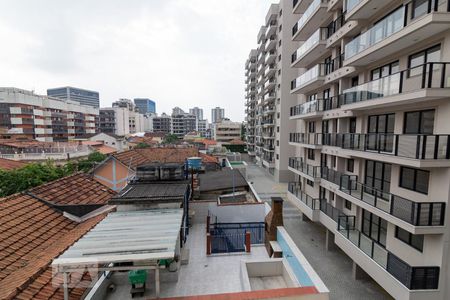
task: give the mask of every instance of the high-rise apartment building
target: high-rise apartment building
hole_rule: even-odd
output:
[[[283,12],[290,9],[291,4],[286,1],[271,5],[264,21],[264,25],[260,28],[257,38],[258,48],[251,50],[245,66],[246,70],[246,81],[247,143],[249,154],[254,156],[258,164],[266,169],[268,173],[273,175],[275,180],[287,182],[294,177],[288,169],[288,162],[280,158],[290,156],[293,152],[293,147],[289,145],[289,132],[293,126],[285,116],[289,113],[290,106],[295,100],[297,96],[290,94],[290,81],[298,72],[290,67],[290,58],[284,54],[295,51],[296,42],[292,42],[289,29],[294,25],[296,17],[291,14],[284,15]]]
[[[189,113],[196,116],[198,120],[204,120],[203,117],[203,109],[196,107],[189,109]]]
[[[211,109],[211,117],[212,123],[217,123],[222,121],[225,117],[225,110],[222,108],[218,107]]]
[[[365,272],[395,299],[450,299],[448,284],[450,274],[448,245],[450,238],[448,201],[450,197],[450,68],[450,6],[448,0],[416,0],[408,1],[390,0],[281,0],[277,21],[282,23],[283,41],[277,55],[290,63],[282,68],[296,75],[281,79],[281,92],[286,82],[294,101],[286,101],[281,95],[281,101],[290,104],[289,112],[280,111],[280,118],[289,122],[276,127],[282,136],[289,133],[289,146],[293,149],[292,156],[280,151],[280,160],[287,162],[295,179],[289,183],[288,198],[306,217],[325,226],[327,235],[326,246],[336,245],[353,260],[353,273],[356,278]],[[255,112],[258,121],[258,102],[253,110],[251,88],[253,51],[249,58],[248,66],[247,121],[254,119],[250,112]],[[248,136],[249,150],[254,141],[256,154],[260,151],[257,125],[254,140]],[[259,101],[257,88],[255,102]],[[285,48],[284,41],[292,46]]]
[[[98,92],[89,90],[72,87],[63,87],[59,88],[53,88],[47,90],[47,95],[53,97],[59,98],[65,100],[76,101],[83,105],[92,106],[96,108],[100,108],[99,94]]]
[[[63,100],[56,98],[34,94],[34,92],[13,88],[0,88],[0,138],[25,138],[48,142],[59,141],[65,141],[81,137],[87,134],[95,133],[95,119],[99,113],[98,109],[91,106],[82,105],[78,102],[69,100]]]
[[[127,99],[119,99],[118,101],[114,102],[110,108],[100,108],[100,114],[98,124],[98,131],[106,133],[115,134],[121,136],[145,131],[145,119],[143,114],[139,113],[139,110],[131,100]]]
[[[180,115],[185,113],[184,110],[179,107],[174,107],[172,110],[172,115]]]
[[[139,113],[144,114],[155,114],[156,112],[156,105],[154,101],[150,99],[146,98],[136,98],[135,97],[134,102],[136,106],[139,110]]]

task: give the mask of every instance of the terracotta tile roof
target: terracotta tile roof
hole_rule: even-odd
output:
[[[78,173],[39,186],[31,189],[28,192],[34,196],[55,205],[78,205],[101,204],[107,204],[111,197],[116,194],[114,191],[103,185],[91,177],[90,175],[82,173]]]
[[[229,142],[229,143],[233,145],[242,145],[246,144],[245,142],[239,139],[234,139]]]
[[[52,283],[53,276],[50,264],[52,260],[57,257],[105,217],[101,214],[82,223],[77,223],[66,218],[62,214],[40,201],[30,196],[22,194],[17,194],[0,200],[0,299],[63,299],[63,291]],[[71,299],[79,299],[84,292],[86,288],[81,287],[71,289],[70,293]]]
[[[199,153],[201,158],[202,158],[202,162],[207,163],[218,163],[218,159],[216,157],[202,153]]]
[[[125,165],[130,166],[134,169],[140,165],[156,162],[165,163],[180,163],[185,161],[187,157],[192,157],[199,156],[199,151],[195,148],[147,148],[143,149],[134,149],[115,154],[113,154],[114,157]]]
[[[26,166],[26,163],[20,162],[22,161],[17,161],[6,159],[0,158],[0,169],[5,170],[11,170],[19,168]]]
[[[106,154],[111,154],[117,152],[117,149],[114,148],[103,144],[99,145],[92,145],[93,148],[97,151],[103,154],[108,155]]]
[[[205,145],[217,145],[217,142],[214,140],[204,139],[199,141],[197,141],[204,144]]]

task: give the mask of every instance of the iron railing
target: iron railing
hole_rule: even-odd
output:
[[[321,203],[319,199],[313,198],[305,193],[305,192],[301,190],[301,186],[299,183],[295,182],[289,182],[288,185],[288,192],[292,194],[298,199],[306,205],[313,210],[319,210],[320,208],[320,203]]]
[[[314,166],[310,165],[305,162],[304,162],[303,158],[299,157],[290,157],[288,166],[299,171],[311,177],[316,178],[320,178],[321,176],[321,170],[320,166]]]

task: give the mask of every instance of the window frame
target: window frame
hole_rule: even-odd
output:
[[[428,195],[429,189],[430,178],[431,172],[426,170],[413,168],[404,166],[401,166],[400,170],[399,187],[412,191],[426,195]],[[428,174],[427,191],[428,192],[425,192],[417,190],[417,181],[418,175],[417,177],[418,172],[423,172]],[[411,188],[404,186],[403,185],[403,175],[404,177],[403,171],[406,169],[413,170],[413,187]]]
[[[432,135],[434,131],[434,126],[436,110],[434,109],[429,109],[425,110],[421,110],[411,111],[404,112],[403,121],[403,134],[418,134],[416,135],[423,134]],[[407,115],[409,114],[413,114],[415,113],[419,113],[419,117],[418,132],[411,132],[411,133],[406,131],[407,126]],[[433,111],[433,132],[429,133],[424,133],[423,130],[422,126],[423,124],[423,114],[427,112],[430,112]]]
[[[403,229],[398,226],[396,226],[395,231],[395,238],[408,245],[414,249],[422,253],[423,253],[424,241],[424,236],[423,234],[419,234],[415,235]],[[414,243],[413,245],[412,239],[416,236],[421,237],[421,247],[416,247]],[[405,240],[399,236],[399,230],[405,231],[403,233],[408,235],[408,240]]]

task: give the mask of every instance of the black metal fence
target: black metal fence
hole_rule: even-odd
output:
[[[249,222],[247,223],[215,223],[210,225],[211,245],[211,253],[220,253],[241,252],[245,251],[245,238],[246,232],[250,232],[250,244],[264,244],[264,234],[265,226],[264,222]]]

